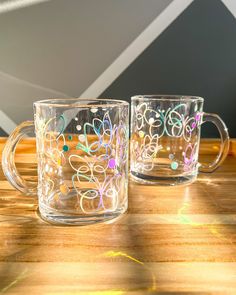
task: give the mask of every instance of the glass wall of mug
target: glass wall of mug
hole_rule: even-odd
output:
[[[37,146],[38,166],[38,185],[37,192],[39,204],[39,210],[42,218],[55,223],[68,224],[85,224],[110,220],[127,211],[128,201],[127,191],[128,187],[128,149],[129,131],[128,126],[129,106],[127,102],[110,99],[53,99],[34,102],[34,109],[35,121],[28,123],[30,128],[35,126]],[[22,187],[16,183],[15,179],[8,178],[13,185],[28,195],[27,182]],[[10,137],[8,147],[15,139]],[[10,167],[6,165],[5,170],[6,174]],[[24,133],[25,125],[19,132]]]
[[[131,159],[131,175],[134,180],[142,183],[172,185],[195,181],[200,165],[198,161],[200,135],[201,137],[201,124],[205,121],[210,121],[216,124],[220,132],[222,141],[222,148],[218,159],[210,166],[205,167],[206,172],[211,172],[222,162],[227,154],[229,141],[227,130],[222,120],[216,115],[203,113],[203,107],[204,99],[200,97],[179,96],[167,95],[142,95],[132,97],[131,112],[131,145],[130,149]]]

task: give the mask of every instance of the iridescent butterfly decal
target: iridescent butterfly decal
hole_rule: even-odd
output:
[[[162,148],[162,146],[158,144],[158,135],[154,135],[153,137],[148,136],[150,135],[145,135],[145,136],[142,141],[141,145],[137,142],[133,145],[132,149],[135,151],[136,155],[137,162],[137,166],[145,171],[150,171],[153,169],[154,165],[154,158],[156,158],[158,153]]]
[[[189,143],[186,148],[184,152],[183,151],[184,165],[184,170],[187,171],[191,170],[196,163],[197,161],[197,144],[196,142],[193,146],[191,143]]]
[[[83,129],[84,132],[83,137],[83,143],[79,142],[77,146],[77,149],[79,149],[85,152],[89,155],[93,155],[96,153],[98,153],[105,159],[110,157],[112,153],[112,143],[113,137],[116,129],[116,125],[112,126],[111,120],[108,111],[104,116],[102,120],[95,118],[93,119],[92,124],[88,123],[85,123]]]
[[[118,194],[120,187],[116,182],[122,177],[118,172],[110,175],[107,174],[108,165],[108,161],[104,161],[101,156],[96,158],[85,156],[71,155],[69,158],[69,162],[73,170],[77,171],[72,177],[73,188],[77,191],[80,208],[83,212],[88,214],[93,212],[102,211],[114,211],[118,204]]]

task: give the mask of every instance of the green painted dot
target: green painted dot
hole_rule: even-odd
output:
[[[174,162],[171,163],[171,168],[172,170],[176,170],[178,167],[178,163],[174,161]]]
[[[68,135],[68,140],[72,140],[73,138],[73,136],[72,135]]]
[[[67,152],[69,149],[70,148],[66,145],[63,146],[63,151]]]

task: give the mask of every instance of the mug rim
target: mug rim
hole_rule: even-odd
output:
[[[50,99],[46,99],[35,101],[32,105],[38,106],[59,107],[65,107],[82,108],[86,107],[87,108],[109,107],[129,106],[129,103],[123,100],[119,100],[110,98],[105,99],[91,98],[48,98]],[[82,103],[77,104],[79,103],[78,102],[84,102]],[[91,102],[91,104],[87,103]]]
[[[177,95],[159,94],[148,94],[146,95],[136,95],[131,97],[131,101],[135,101],[136,100],[141,101],[141,100],[145,101],[149,100],[156,101],[179,101],[194,102],[199,101],[204,102],[204,98],[200,97],[201,96],[185,95]]]

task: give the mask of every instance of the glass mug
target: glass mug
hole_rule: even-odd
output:
[[[4,174],[10,183],[17,189],[27,195],[38,195],[39,209],[42,218],[53,223],[78,225],[107,221],[119,216],[127,210],[128,202],[127,194],[128,184],[128,149],[129,131],[128,127],[129,111],[129,104],[123,101],[108,99],[51,99],[34,102],[34,122],[27,121],[18,126],[10,136],[3,151],[2,162]],[[18,142],[23,136],[32,131],[35,127],[38,164],[38,187],[33,187],[20,176],[15,167],[14,158],[15,149]]]
[[[212,172],[223,162],[227,155],[229,147],[229,137],[227,129],[224,123],[217,114],[203,113],[203,107],[204,99],[200,97],[189,96],[165,95],[139,95],[131,97],[131,175],[132,179],[138,182],[146,184],[156,184],[173,185],[191,182],[195,180],[199,171],[204,172]],[[201,125],[208,121],[214,123],[218,129],[221,136],[221,147],[218,155],[213,163],[203,165],[199,164],[198,159]]]

